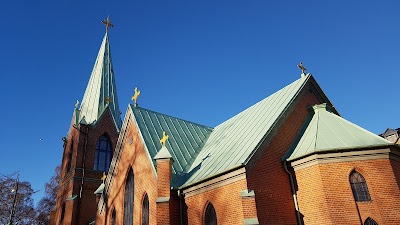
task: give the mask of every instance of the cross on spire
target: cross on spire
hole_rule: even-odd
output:
[[[106,104],[110,104],[108,103],[112,102],[112,99],[108,96],[105,98]]]
[[[108,28],[110,27],[114,27],[114,25],[110,22],[110,18],[108,15],[107,20],[103,20],[101,21],[106,27],[106,33],[108,33]]]
[[[136,106],[138,96],[140,95],[140,92],[136,86],[134,90],[134,95],[132,97],[133,102],[134,100],[134,105]]]
[[[166,145],[166,141],[167,141],[169,137],[166,133],[167,132],[163,131],[163,138],[161,139],[160,140],[161,145],[164,146]]]
[[[300,68],[302,72],[302,74],[305,74],[305,71],[308,70],[304,67],[302,62],[300,62],[300,64],[298,66],[299,70]]]
[[[107,176],[104,171],[103,174],[101,178],[102,182],[103,183],[104,183]]]

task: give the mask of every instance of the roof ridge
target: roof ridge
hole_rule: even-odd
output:
[[[305,79],[307,80],[303,82],[305,83],[313,75],[309,74],[308,74],[304,77],[302,77],[294,81],[293,81],[282,88],[279,89],[272,93],[266,97],[265,97],[253,104],[252,104],[246,108],[230,118],[220,124],[215,127],[216,128],[241,115],[246,113],[246,112],[254,107],[256,107],[256,105],[260,104],[268,99],[272,99],[272,97],[282,90],[301,80],[301,79]]]
[[[237,166],[246,164],[255,153],[263,141],[268,138],[272,131],[277,125],[299,94],[310,81],[311,75],[307,75],[291,82],[287,85],[252,105],[246,109],[217,126],[210,135],[201,151],[200,151],[188,172],[193,171],[198,168],[197,172],[193,172],[187,179],[182,187],[186,187],[194,184],[215,174],[221,173]]]

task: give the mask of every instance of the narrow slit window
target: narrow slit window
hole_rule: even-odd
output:
[[[149,225],[149,202],[148,195],[146,194],[143,200],[142,209],[142,225]]]
[[[116,225],[116,210],[114,209],[112,213],[111,224],[112,225]]]
[[[125,188],[124,199],[124,225],[132,225],[133,223],[134,202],[134,175],[132,169],[130,169],[126,182]]]

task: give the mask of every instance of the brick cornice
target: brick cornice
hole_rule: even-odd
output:
[[[246,179],[246,168],[242,167],[230,172],[216,177],[207,181],[199,183],[190,187],[182,189],[184,194],[185,194],[185,197],[189,197],[195,195],[200,194],[207,191],[230,184],[243,179]]]
[[[295,171],[307,168],[314,165],[321,164],[333,163],[346,162],[366,160],[385,159],[390,159],[395,160],[400,162],[400,150],[395,147],[390,148],[372,149],[369,150],[359,149],[351,151],[341,152],[326,152],[316,153],[300,159],[291,162],[291,165]]]

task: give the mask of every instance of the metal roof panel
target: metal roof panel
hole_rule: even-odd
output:
[[[334,151],[342,149],[359,148],[374,146],[386,146],[392,143],[383,138],[368,131],[350,122],[330,111],[325,104],[315,105],[310,113],[309,119],[305,123],[302,130],[298,135],[297,142],[296,140],[287,155],[291,154],[286,160],[291,161],[317,152],[328,151]]]
[[[213,129],[209,127],[187,121],[163,114],[132,105],[130,105],[145,143],[150,155],[153,160],[162,147],[160,139],[164,130],[168,134],[169,138],[166,145],[174,161],[173,164],[173,176],[172,185],[175,186],[179,179],[176,174],[180,175],[186,173],[185,168],[189,168],[191,163],[192,163],[200,151]],[[155,161],[153,161],[155,166]]]
[[[193,173],[189,179],[185,182],[184,186],[191,184],[211,176],[225,171],[237,166],[244,164],[246,160],[252,153],[265,136],[270,130],[279,117],[283,114],[285,110],[308,80],[311,75],[308,75],[301,78],[261,101],[252,106],[216,127],[208,139],[201,151],[192,165],[189,171]]]

